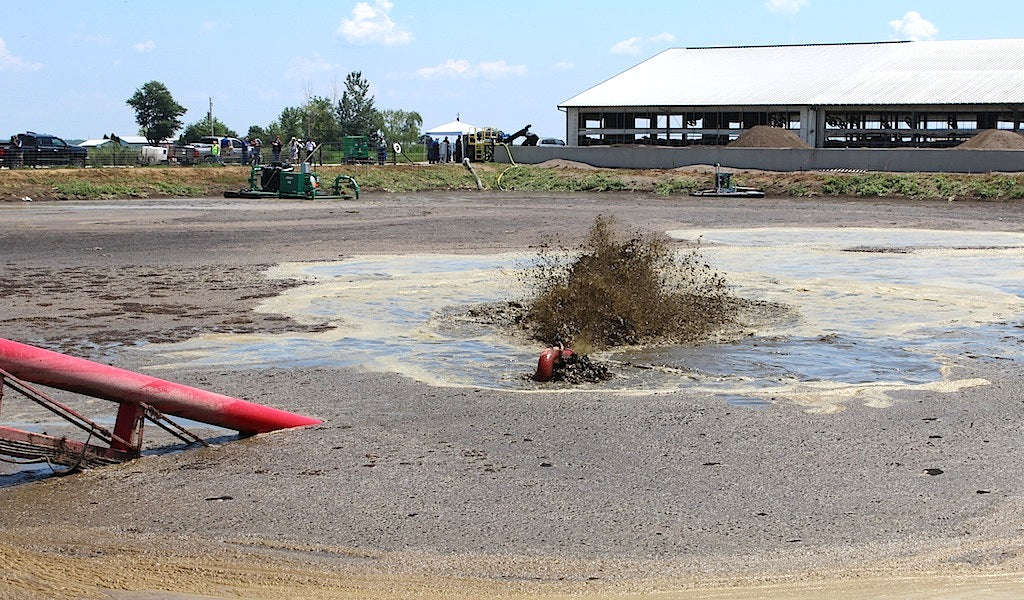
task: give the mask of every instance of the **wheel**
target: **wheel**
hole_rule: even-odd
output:
[[[203,159],[204,164],[205,163],[211,165],[216,163],[216,159],[212,156],[208,156]]]
[[[71,166],[75,168],[85,168],[86,164],[85,158],[76,158],[71,161]]]

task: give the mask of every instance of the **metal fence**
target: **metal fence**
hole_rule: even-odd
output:
[[[89,148],[89,155],[85,165],[92,167],[175,166],[206,166],[217,163],[224,164],[242,164],[257,159],[262,163],[269,163],[271,159],[270,143],[261,145],[259,158],[253,152],[248,159],[223,157],[219,160],[203,158],[196,160],[180,161],[173,158],[172,146],[167,146],[169,160],[155,160],[143,154],[142,148],[138,146],[109,146]],[[413,163],[426,162],[427,158],[426,148],[423,143],[401,144],[401,154],[395,154],[393,145],[388,144],[382,157],[378,153],[378,148],[374,146],[366,148],[366,152],[355,152],[342,141],[329,141],[317,145],[312,157],[315,165],[373,164],[382,162],[386,164],[397,163]],[[300,149],[297,157],[293,158],[290,148],[284,147],[281,156],[281,161],[285,163],[307,162],[305,148]]]
[[[169,159],[155,158],[149,153],[144,153],[143,148],[138,146],[108,146],[88,148],[86,167],[187,166],[209,166],[215,164],[240,164],[251,162],[254,157],[243,158],[240,153],[238,157],[222,157],[218,160],[211,157],[201,157],[182,160],[174,158],[173,145],[165,146]],[[386,147],[383,157],[379,156],[376,146],[367,148],[366,151],[355,152],[343,142],[326,142],[318,145],[313,154],[314,165],[365,164],[374,164],[380,162],[387,164],[402,163],[426,162],[426,150],[424,144],[402,144],[402,153],[396,154],[392,145]],[[281,154],[281,162],[288,163],[305,162],[307,159],[305,149],[299,151],[297,159],[293,160],[290,149],[284,148]],[[272,159],[270,144],[263,144],[258,162],[269,163]],[[46,168],[59,168],[63,165],[54,165]]]

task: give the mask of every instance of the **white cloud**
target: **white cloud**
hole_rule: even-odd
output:
[[[632,37],[618,42],[612,46],[611,51],[614,54],[640,54],[640,38],[636,37]]]
[[[939,30],[933,23],[925,19],[917,11],[909,11],[902,18],[889,21],[888,23],[893,30],[894,36],[906,38],[915,41],[929,40],[935,38]]]
[[[479,63],[478,68],[480,75],[486,79],[503,79],[511,77],[524,76],[527,72],[527,67],[524,65],[509,65],[503,60],[492,62],[483,62]]]
[[[375,0],[374,6],[366,2],[358,2],[353,9],[351,18],[343,19],[337,31],[341,35],[349,42],[355,44],[370,44],[399,45],[411,42],[413,38],[412,33],[402,28],[391,19],[389,14],[394,5],[388,0]]]
[[[132,46],[135,51],[141,53],[152,52],[155,48],[155,43],[151,40],[147,40],[143,42],[137,42]]]
[[[466,59],[449,59],[436,66],[419,68],[415,73],[420,77],[426,79],[470,79],[479,78],[491,80],[504,79],[526,75],[529,69],[524,65],[511,65],[502,60],[490,62],[481,62],[475,65]]]
[[[199,33],[204,34],[212,34],[224,30],[224,23],[219,20],[204,20],[204,22],[199,25]]]
[[[765,6],[770,12],[779,13],[798,13],[804,6],[808,5],[810,0],[766,0]]]
[[[569,71],[575,69],[575,63],[568,61],[561,61],[553,64],[550,68],[555,71]]]
[[[673,34],[667,32],[646,38],[636,37],[632,37],[618,42],[611,47],[610,52],[614,54],[628,54],[632,55],[639,54],[649,45],[657,45],[674,42],[676,38]]]
[[[110,37],[97,34],[73,34],[70,39],[77,43],[83,43],[98,46],[110,46],[114,43]]]
[[[5,40],[0,36],[0,71],[23,71],[21,72],[35,71],[43,68],[42,63],[34,63],[12,54],[7,50]]]
[[[305,79],[319,74],[332,72],[336,70],[336,66],[323,59],[318,53],[314,53],[311,58],[303,55],[291,59],[285,71],[286,77],[294,79]]]

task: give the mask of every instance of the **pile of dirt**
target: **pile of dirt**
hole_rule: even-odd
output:
[[[994,129],[990,129],[982,131],[956,147],[958,149],[1001,150],[1024,150],[1024,136],[1013,131]]]
[[[728,143],[727,147],[764,148],[809,148],[811,147],[791,131],[775,127],[761,125],[753,127],[742,134],[735,140]]]
[[[562,159],[551,159],[540,163],[536,166],[548,168],[568,168],[584,170],[594,170],[598,168],[586,163]]]

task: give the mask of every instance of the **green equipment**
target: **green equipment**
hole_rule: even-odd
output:
[[[317,174],[308,170],[308,163],[301,163],[299,171],[295,171],[290,167],[255,165],[251,167],[248,188],[235,191],[224,191],[224,198],[274,198],[297,199],[359,199],[360,189],[354,178],[347,175],[338,175],[329,189],[324,189]],[[354,193],[350,195],[342,186],[347,184]]]
[[[347,136],[342,139],[343,158],[346,163],[366,162],[370,162],[370,151],[369,140],[367,136]]]
[[[739,187],[732,184],[732,173],[726,172],[720,170],[720,164],[715,163],[715,171],[714,188],[710,189],[695,191],[690,194],[694,196],[736,197],[761,198],[765,196],[764,192],[755,188],[745,187]]]

